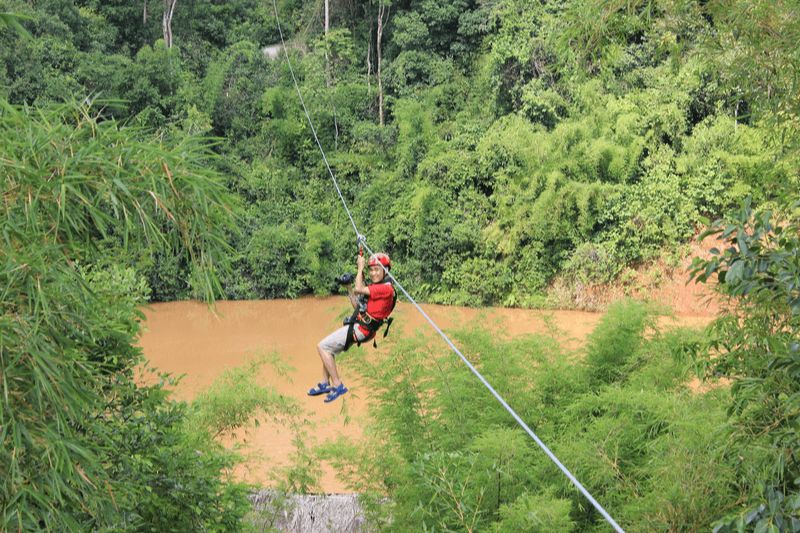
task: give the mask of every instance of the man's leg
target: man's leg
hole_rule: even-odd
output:
[[[337,370],[334,356],[330,352],[323,348],[322,343],[319,343],[317,347],[319,355],[323,364],[323,376],[326,382],[330,383],[334,387],[338,387],[342,383],[339,377]]]
[[[334,387],[340,386],[341,382],[338,373],[335,361],[335,356],[343,351],[346,342],[349,329],[347,326],[343,326],[332,333],[318,343],[317,347],[318,353],[323,365],[323,382],[328,383]]]
[[[322,365],[322,377],[323,375],[321,382],[322,383],[330,384],[330,375],[324,363]],[[318,345],[318,350],[320,349]]]
[[[333,401],[348,391],[339,377],[335,361],[335,356],[343,351],[349,334],[354,333],[356,338],[360,341],[365,340],[365,336],[357,327],[354,332],[349,326],[343,326],[318,343],[317,347],[320,358],[323,364],[323,376],[326,381],[331,386],[328,390],[329,394],[325,399],[326,404]],[[320,388],[310,391],[310,395],[315,396],[322,393]]]

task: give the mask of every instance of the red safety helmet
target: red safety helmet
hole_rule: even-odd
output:
[[[389,256],[385,253],[380,252],[374,254],[369,258],[368,265],[369,267],[379,265],[379,264],[386,268],[387,270],[391,268],[391,261]]]

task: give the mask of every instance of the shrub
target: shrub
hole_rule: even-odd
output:
[[[297,297],[306,289],[306,276],[308,270],[302,259],[303,240],[300,232],[296,228],[285,226],[264,226],[255,231],[246,248],[247,264],[260,297],[272,298],[284,296]]]
[[[310,288],[318,295],[329,294],[331,286],[331,281],[335,276],[336,272],[333,259],[333,234],[330,226],[319,223],[312,223],[306,228],[305,245],[302,261],[308,273],[308,280]]]
[[[511,274],[507,266],[494,260],[479,258],[468,258],[463,260],[454,259],[445,267],[441,280],[443,285],[449,292],[447,297],[448,303],[460,305],[483,306],[494,302],[503,300],[509,289]]]
[[[386,87],[402,97],[410,96],[422,88],[435,86],[446,82],[455,75],[455,67],[452,60],[442,58],[434,54],[414,50],[401,52],[386,68],[385,79]]]
[[[500,520],[493,524],[492,531],[499,533],[510,531],[522,533],[544,533],[554,531],[573,531],[576,525],[570,516],[572,504],[569,500],[541,494],[535,494],[523,493],[510,504],[503,504],[500,509]]]
[[[625,376],[625,364],[636,356],[643,342],[643,337],[646,327],[652,324],[652,311],[643,303],[631,300],[614,303],[609,309],[588,339],[586,351],[586,367],[589,373],[591,382],[595,388],[620,380]]]
[[[612,243],[602,242],[598,243],[587,242],[577,246],[570,257],[565,263],[562,271],[566,279],[573,283],[577,282],[583,284],[608,283],[615,279],[623,267],[624,263],[615,253]]]
[[[232,142],[240,141],[254,135],[259,131],[262,118],[261,100],[267,85],[267,76],[269,72],[269,66],[260,49],[253,43],[242,41],[229,47],[209,66],[203,84],[204,104],[201,110],[213,119],[214,133],[225,137]]]
[[[169,118],[177,118],[179,88],[186,80],[186,74],[183,69],[180,51],[177,47],[167,49],[163,41],[159,40],[151,47],[146,45],[138,51],[130,68],[126,72],[120,88],[120,96],[129,102],[129,112],[131,116],[140,115],[139,124],[151,128],[164,126]]]
[[[522,103],[521,112],[532,122],[540,124],[544,126],[549,130],[553,129],[559,121],[567,115],[567,105],[563,97],[552,89],[546,88],[541,79],[534,79],[527,83],[522,89],[521,101]]]

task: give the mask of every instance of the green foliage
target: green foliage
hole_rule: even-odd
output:
[[[353,67],[357,60],[355,45],[351,31],[344,28],[332,29],[326,36],[323,36],[324,41],[323,45],[327,59],[328,68],[332,71],[331,74],[334,80],[348,79],[348,73],[352,71]]]
[[[719,5],[648,1],[599,3],[580,0],[544,3],[525,0],[396,3],[389,11],[382,42],[382,70],[386,126],[377,125],[375,6],[335,5],[331,11],[332,28],[323,36],[317,7],[307,2],[285,0],[278,7],[294,40],[288,48],[303,98],[359,227],[368,227],[371,243],[392,253],[415,294],[446,303],[535,305],[555,277],[583,284],[610,283],[631,264],[649,260],[673,244],[691,238],[706,217],[717,217],[749,194],[759,203],[798,185],[798,161],[792,146],[794,115],[786,77],[770,74],[748,83],[737,59],[761,72],[765,66],[748,51],[761,41],[790,72],[793,58],[787,45],[797,22],[784,7],[732,2],[729,13]],[[229,189],[243,199],[248,221],[240,237],[231,236],[233,273],[224,281],[229,297],[286,296],[330,290],[320,279],[352,261],[351,239],[334,195],[284,60],[266,58],[260,48],[277,40],[271,6],[251,0],[179,6],[173,22],[176,46],[168,51],[160,41],[160,5],[144,8],[115,2],[86,2],[79,7],[56,0],[36,4],[13,2],[32,38],[20,41],[14,33],[3,34],[0,60],[3,91],[15,102],[47,102],[72,94],[124,100],[113,105],[113,115],[167,132],[175,129],[219,135]],[[192,269],[168,252],[145,264],[154,300],[190,296]],[[314,266],[279,268],[274,280],[255,259],[269,239],[255,228],[291,228],[295,237],[277,240],[299,248],[287,255]],[[745,14],[786,35],[758,38],[734,14]],[[763,91],[762,79],[771,79],[780,90]],[[330,234],[322,238],[316,224],[328,224]]]
[[[63,101],[64,95],[74,94],[80,88],[71,75],[78,52],[72,43],[48,35],[38,39],[27,39],[13,45],[7,34],[0,36],[5,42],[1,48],[6,72],[4,86],[4,91],[12,103],[32,103],[36,101],[43,103]]]
[[[401,176],[410,177],[414,175],[418,163],[424,156],[434,142],[434,134],[432,120],[429,112],[425,110],[421,103],[408,99],[396,101],[393,112],[398,126],[397,158],[399,167],[398,172]]]
[[[274,298],[284,295],[294,298],[300,294],[304,286],[302,278],[308,271],[301,255],[302,236],[297,229],[285,226],[278,227],[266,226],[255,231],[246,251],[247,264],[257,284],[260,297]]]
[[[415,50],[400,53],[393,61],[385,74],[387,86],[401,96],[406,96],[422,88],[435,86],[444,83],[455,75],[455,68],[451,61],[419,51]]]
[[[770,527],[789,528],[788,523],[799,520],[797,498],[799,493],[800,463],[796,454],[800,441],[797,429],[800,374],[798,364],[800,325],[800,274],[797,203],[790,204],[777,216],[769,209],[754,212],[748,200],[741,210],[729,219],[716,221],[706,234],[718,236],[724,249],[714,248],[710,260],[695,259],[692,276],[700,282],[706,282],[716,275],[718,290],[734,299],[735,305],[714,323],[706,355],[699,350],[708,375],[723,375],[733,380],[730,412],[733,438],[745,448],[749,461],[740,465],[741,477],[738,484],[748,504],[738,516],[729,516],[719,522],[719,530],[732,531],[741,524],[759,529]]]
[[[456,193],[470,190],[477,185],[483,185],[479,171],[477,154],[460,150],[450,149],[425,158],[421,161],[418,170],[419,174],[424,180],[441,189]]]
[[[707,49],[711,53],[712,62],[721,73],[727,85],[736,88],[728,103],[738,115],[743,115],[747,118],[762,117],[775,129],[778,142],[786,148],[797,152],[797,132],[800,125],[800,101],[797,96],[795,73],[800,59],[795,44],[800,36],[800,17],[790,2],[742,1],[712,2],[708,9],[718,29],[706,43]]]
[[[469,227],[457,221],[457,212],[433,189],[426,186],[415,191],[413,196],[408,199],[410,204],[400,220],[406,219],[405,230],[394,235],[395,246],[408,248],[409,254],[416,259],[415,270],[419,279],[431,282],[462,252],[472,244],[469,232]]]
[[[626,46],[641,40],[651,21],[656,2],[645,0],[630,2],[618,2],[598,3],[589,1],[577,0],[566,3],[564,18],[568,25],[555,37],[560,58],[567,67],[574,66],[594,74],[602,68],[615,68],[622,62]]]
[[[234,144],[256,133],[262,116],[261,98],[267,85],[267,61],[260,50],[253,42],[241,41],[224,50],[208,67],[208,72],[203,84],[203,110],[213,119],[214,133],[225,137]]]
[[[269,357],[261,357],[242,367],[228,370],[190,404],[166,400],[166,391],[160,386],[137,388],[131,383],[124,388],[119,412],[106,422],[114,443],[110,460],[113,478],[119,481],[123,490],[117,493],[117,501],[121,507],[122,521],[115,527],[124,530],[183,531],[201,529],[220,531],[238,531],[246,528],[243,518],[250,509],[247,486],[232,481],[231,473],[238,456],[222,447],[214,438],[221,434],[229,435],[238,430],[245,430],[259,418],[269,416],[282,419],[296,414],[296,407],[291,401],[256,383],[259,369],[269,361]]]
[[[521,102],[521,111],[531,122],[541,124],[551,130],[567,112],[567,106],[563,97],[552,89],[546,88],[540,78],[529,81],[522,89]]]
[[[726,390],[688,394],[685,382],[692,361],[686,356],[701,338],[697,331],[677,330],[662,332],[644,329],[654,315],[646,304],[624,301],[595,329],[586,348],[586,364],[569,357],[557,342],[564,334],[551,329],[546,335],[511,341],[502,341],[502,330],[483,319],[456,334],[456,342],[496,390],[626,530],[708,529],[718,512],[735,499],[736,466],[726,458],[737,454],[724,443]],[[391,503],[375,510],[374,523],[387,530],[403,530],[574,531],[599,530],[606,527],[601,518],[449,349],[436,350],[433,339],[420,336],[396,343],[387,357],[373,362],[357,354],[376,401],[368,441],[358,451],[338,445],[337,469],[351,472],[353,486],[376,496],[388,493]],[[614,380],[608,385],[595,375],[608,368]]]
[[[542,34],[545,24],[551,14],[552,7],[535,1],[525,0],[506,0],[495,5],[492,11],[492,17],[497,28],[488,38],[491,48],[485,69],[490,83],[489,94],[495,95],[495,104],[500,112],[508,112],[521,108],[521,89],[531,78],[541,78],[547,86],[554,80],[555,74],[547,63],[552,63],[553,51]]]
[[[21,2],[6,2],[10,7],[21,14],[20,22],[28,29],[22,29],[28,37],[21,39],[13,33],[5,32],[0,36],[0,77],[3,81],[3,91],[11,103],[59,102],[90,94],[113,85],[122,77],[122,69],[116,72],[104,72],[105,76],[95,79],[85,74],[99,69],[99,64],[117,64],[126,58],[110,52],[116,31],[97,13],[86,7],[77,8],[73,2],[41,2],[34,8],[32,4]],[[117,91],[113,90],[106,98],[119,97]]]
[[[321,492],[320,481],[323,474],[322,465],[312,446],[314,441],[307,428],[311,423],[306,420],[300,421],[297,415],[291,422],[291,428],[294,434],[292,441],[294,449],[290,457],[290,462],[287,466],[276,469],[271,472],[272,479],[277,481],[279,492],[286,494],[304,494],[317,493]],[[276,513],[283,510],[277,505]]]
[[[151,299],[156,302],[171,301],[186,298],[189,293],[189,266],[185,258],[180,255],[167,252],[156,252],[139,263],[139,267],[148,281],[148,285],[151,291]]]
[[[179,42],[183,40],[206,44],[212,50],[220,50],[237,42],[246,41],[264,44],[276,42],[278,37],[272,12],[271,2],[266,3],[255,0],[235,0],[224,2],[193,3],[186,5],[178,5],[173,22],[174,32]],[[278,5],[281,12],[287,12],[291,6],[291,2],[279,0]],[[155,10],[156,17],[160,17],[160,12]]]
[[[501,520],[495,523],[493,530],[497,532],[512,531],[531,533],[542,533],[550,531],[572,531],[575,526],[574,521],[570,518],[571,502],[567,500],[545,495],[535,495],[526,493],[521,495],[510,505],[504,504],[500,509]]]
[[[412,11],[413,12],[402,13],[394,18],[394,29],[392,37],[393,42],[401,49],[411,49],[420,48],[428,43],[429,31],[420,13]]]
[[[297,100],[296,93],[289,88],[279,87],[271,87],[264,92],[262,98],[262,109],[267,118],[266,122],[263,127],[271,144],[270,151],[285,160],[295,160],[300,158],[300,151],[308,140],[309,131],[302,117],[302,111]]]
[[[147,21],[143,21],[143,5],[130,3],[123,0],[113,0],[109,1],[89,0],[86,4],[105,20],[107,28],[115,30],[115,49],[126,55],[133,55],[142,47],[155,41],[161,34],[161,19],[162,11],[153,5],[148,4],[148,8],[152,10]]]
[[[615,303],[608,309],[601,322],[589,337],[587,344],[586,364],[592,382],[599,385],[613,383],[624,377],[625,364],[637,355],[642,339],[645,328],[652,323],[652,312],[645,304],[633,301]]]
[[[40,106],[65,100],[108,99],[103,112],[2,109],[5,231],[0,259],[7,264],[1,350],[13,351],[2,371],[14,386],[34,378],[35,385],[5,399],[24,414],[4,419],[5,449],[27,450],[6,461],[4,527],[99,529],[118,526],[121,512],[133,527],[170,518],[181,529],[224,528],[235,522],[241,499],[215,483],[228,458],[210,452],[193,482],[182,406],[164,403],[159,389],[125,392],[130,405],[108,404],[105,394],[138,356],[130,345],[129,299],[100,311],[87,286],[161,300],[194,296],[218,287],[207,267],[225,261],[234,267],[221,278],[227,297],[248,298],[326,294],[331,275],[353,265],[352,229],[331,186],[284,61],[266,59],[260,48],[278,41],[270,5],[252,0],[179,4],[173,24],[176,47],[164,48],[159,3],[6,1],[25,31],[0,31],[0,92],[12,103]],[[278,1],[300,89],[345,198],[372,246],[392,253],[396,274],[414,295],[445,304],[534,306],[555,276],[576,284],[611,283],[623,270],[691,238],[707,218],[719,217],[748,196],[764,205],[798,189],[797,14],[787,2],[518,1],[393,2],[381,44],[385,127],[377,124],[375,3],[333,3],[331,30],[322,36],[318,2]],[[481,366],[573,463],[586,466],[590,481],[634,530],[707,529],[711,518],[735,511],[720,527],[766,527],[791,520],[796,498],[795,358],[796,222],[788,209],[778,218],[739,219],[724,238],[731,242],[696,274],[724,273],[722,286],[743,303],[712,329],[714,354],[698,362],[735,380],[730,449],[719,453],[715,439],[726,394],[691,396],[682,385],[689,353],[703,350],[697,332],[658,334],[649,329],[654,312],[635,303],[616,307],[592,336],[584,366],[560,361],[552,344],[507,345],[483,335],[463,335]],[[393,387],[380,388],[387,457],[371,459],[374,494],[395,492],[397,528],[592,529],[597,518],[531,450],[506,458],[498,443],[517,439],[491,400],[449,361],[411,342],[379,378]],[[123,415],[115,446],[128,451],[110,478],[93,445],[112,441],[83,418],[106,411]],[[142,131],[118,128],[112,117],[159,130],[159,145]],[[220,135],[216,159],[192,134]],[[121,511],[95,496],[107,478]],[[506,466],[532,465],[525,476],[483,462],[484,453]],[[155,479],[161,471],[172,471],[187,493]],[[310,488],[307,468],[292,472],[293,487]],[[228,228],[229,216],[242,203],[240,231]],[[145,446],[150,418],[165,428]],[[184,506],[192,500],[208,502],[207,513]],[[157,487],[145,506],[141,486]],[[125,422],[138,440],[126,441]],[[447,497],[463,494],[462,508]]]
[[[259,416],[285,416],[296,414],[298,408],[295,403],[271,389],[259,385],[257,376],[262,367],[269,362],[277,366],[281,362],[274,353],[272,356],[261,356],[253,359],[243,366],[225,370],[208,389],[201,392],[192,403],[192,411],[186,421],[186,432],[190,435],[199,428],[198,438],[202,438],[207,431],[214,437],[221,435],[228,435],[237,429],[245,427]],[[279,366],[278,373],[283,373]]]
[[[95,446],[111,483],[106,487],[112,495],[116,513],[109,527],[121,530],[184,530],[202,527],[221,530],[237,530],[242,516],[247,510],[246,487],[229,481],[221,472],[230,470],[235,458],[209,437],[214,427],[199,425],[196,417],[187,418],[187,405],[167,400],[167,394],[161,385],[138,387],[133,382],[133,368],[141,362],[141,352],[133,344],[139,332],[139,306],[146,300],[147,288],[143,279],[137,276],[132,268],[123,268],[112,264],[106,268],[85,269],[83,276],[99,304],[98,316],[106,325],[104,336],[97,344],[101,349],[87,354],[88,360],[94,363],[98,387],[105,400],[104,413],[98,414],[99,422],[85,423],[87,436]],[[97,497],[107,497],[104,490]]]
[[[131,341],[139,331],[138,323],[132,320],[132,316],[141,318],[136,309],[148,301],[150,290],[145,279],[138,275],[133,267],[124,268],[116,264],[112,263],[104,268],[98,266],[86,267],[80,270],[80,274],[91,291],[100,299],[108,301],[118,300],[117,305],[110,305],[98,311],[98,318],[108,326],[108,332],[97,343],[96,348],[86,350],[85,355],[100,373],[105,374],[123,373],[130,378],[131,362],[139,359],[139,351],[132,345]]]
[[[165,391],[160,387],[135,387],[131,383],[114,388],[119,396],[119,405],[114,405],[103,425],[103,445],[108,447],[105,459],[107,473],[113,482],[113,494],[117,516],[106,528],[124,531],[182,531],[202,528],[220,531],[242,530],[242,519],[249,509],[247,487],[230,479],[230,472],[236,458],[211,439],[207,429],[195,426],[187,433],[186,422],[188,418],[187,405],[167,400]],[[108,493],[104,491],[98,496],[108,498]]]
[[[564,265],[563,270],[564,275],[576,282],[586,285],[608,283],[614,280],[620,272],[622,264],[616,256],[613,244],[606,242],[595,243],[588,242],[578,245]]]
[[[213,270],[225,248],[219,230],[232,222],[224,205],[226,196],[216,174],[206,169],[207,147],[196,138],[152,140],[141,132],[120,127],[114,120],[99,120],[91,108],[69,105],[51,109],[21,109],[2,102],[0,129],[5,140],[0,157],[4,162],[1,264],[0,358],[7,391],[0,406],[3,430],[0,529],[136,529],[148,517],[164,516],[157,500],[147,498],[157,481],[163,484],[163,495],[199,503],[200,513],[175,512],[196,527],[232,518],[242,509],[242,493],[219,485],[220,456],[212,452],[207,463],[194,461],[194,449],[180,446],[180,437],[169,428],[181,416],[158,388],[136,388],[132,372],[141,359],[140,349],[134,347],[140,313],[135,309],[147,292],[132,271],[102,259],[95,241],[113,236],[123,245],[145,239],[154,250],[182,250],[202,275],[202,287],[209,295],[216,286]],[[141,431],[160,422],[164,431],[140,442]],[[192,485],[180,494],[172,482],[185,475]],[[218,496],[228,503],[217,506]],[[160,463],[153,471],[146,465]]]
[[[303,261],[309,273],[309,285],[316,294],[327,294],[330,290],[330,280],[336,276],[333,259],[334,243],[333,234],[329,226],[318,223],[312,223],[307,229]]]
[[[469,258],[462,261],[454,259],[444,270],[441,281],[443,286],[451,290],[451,294],[446,298],[453,304],[479,307],[489,304],[501,296],[508,293],[511,282],[509,269],[502,264],[490,259],[480,258]]]
[[[17,13],[2,12],[0,15],[0,24],[7,28],[15,31],[19,35],[23,37],[30,37],[30,35],[21,24],[20,21],[26,19],[26,17]]]
[[[158,95],[153,95],[153,90],[147,95],[147,78],[136,82],[135,77],[131,76],[134,71],[144,76],[141,65],[133,66],[133,60],[121,54],[111,54],[95,51],[86,55],[85,60],[80,62],[76,67],[74,76],[81,86],[80,93],[101,99],[117,98],[123,99],[140,97],[144,98],[138,103],[145,107],[150,103],[159,109],[162,98]],[[161,113],[161,121],[164,122],[163,111],[175,110],[174,83],[166,83],[173,86],[170,93],[164,95],[163,101],[165,105]],[[110,103],[110,107],[114,110],[115,115],[121,117],[128,117],[130,102]],[[134,90],[134,86],[141,92],[137,94],[127,94],[126,89]],[[145,96],[150,96],[152,102],[146,102]],[[170,70],[175,71],[174,64]]]
[[[692,354],[705,342],[706,336],[704,331],[684,328],[677,328],[666,331],[655,331],[650,342],[644,343],[627,362],[623,371],[627,374],[626,382],[634,390],[638,385],[640,389],[649,388],[660,390],[670,390],[689,379],[695,369],[690,366],[693,362]],[[659,321],[663,321],[668,316],[658,315]],[[663,354],[668,354],[672,357],[664,357]]]
[[[456,0],[452,2],[444,3],[428,0],[423,0],[408,6],[398,5],[397,14],[391,18],[389,28],[391,37],[390,48],[397,48],[401,50],[396,59],[406,51],[425,51],[436,61],[443,57],[452,58],[462,65],[467,65],[480,44],[480,38],[486,31],[485,20],[488,14],[486,8],[474,0]]]
[[[168,118],[177,113],[178,93],[181,84],[186,82],[182,66],[180,51],[176,46],[168,50],[163,41],[159,40],[152,47],[144,46],[136,54],[132,64],[128,67],[125,80],[120,88],[122,97],[129,103],[131,115],[137,115],[137,122],[148,127],[159,127],[165,124]]]

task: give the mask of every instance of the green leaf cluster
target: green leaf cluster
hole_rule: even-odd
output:
[[[186,405],[168,400],[163,385],[137,386],[136,368],[143,360],[136,343],[142,317],[139,307],[149,295],[149,285],[125,259],[141,247],[184,256],[194,270],[195,289],[211,297],[218,286],[214,272],[227,250],[221,229],[233,221],[219,176],[202,163],[211,156],[206,141],[190,136],[156,139],[143,131],[122,126],[94,107],[79,105],[20,109],[0,100],[0,130],[5,141],[0,151],[3,172],[0,262],[0,370],[3,392],[0,404],[0,478],[0,530],[12,530],[236,530],[248,506],[244,486],[227,482],[224,473],[233,465],[233,458],[207,436],[202,442],[190,438],[185,429]]]
[[[614,306],[602,319],[578,357],[559,345],[564,333],[554,330],[542,335],[507,342],[491,323],[456,332],[456,343],[487,380],[625,530],[707,529],[738,496],[734,488],[741,447],[732,448],[725,442],[727,389],[693,392],[687,385],[693,361],[687,356],[703,337],[701,331],[657,327],[658,309],[631,300]],[[371,427],[364,443],[353,450],[342,443],[326,448],[323,456],[349,475],[353,487],[374,496],[386,494],[391,502],[374,511],[374,522],[380,530],[601,531],[608,525],[510,415],[451,351],[426,336],[397,341],[388,357],[375,362],[359,356],[375,400]]]
[[[800,261],[798,257],[800,226],[797,203],[781,204],[777,212],[770,209],[753,210],[749,198],[734,216],[716,221],[707,233],[718,238],[719,247],[712,248],[710,259],[695,259],[693,275],[699,282],[709,282],[716,277],[718,291],[731,298],[733,304],[716,321],[704,350],[697,351],[707,375],[720,375],[731,379],[733,400],[730,406],[731,437],[748,451],[739,467],[738,484],[748,503],[718,523],[716,530],[723,531],[754,528],[759,531],[795,529],[800,522],[800,461],[796,452],[800,447],[800,384]]]

